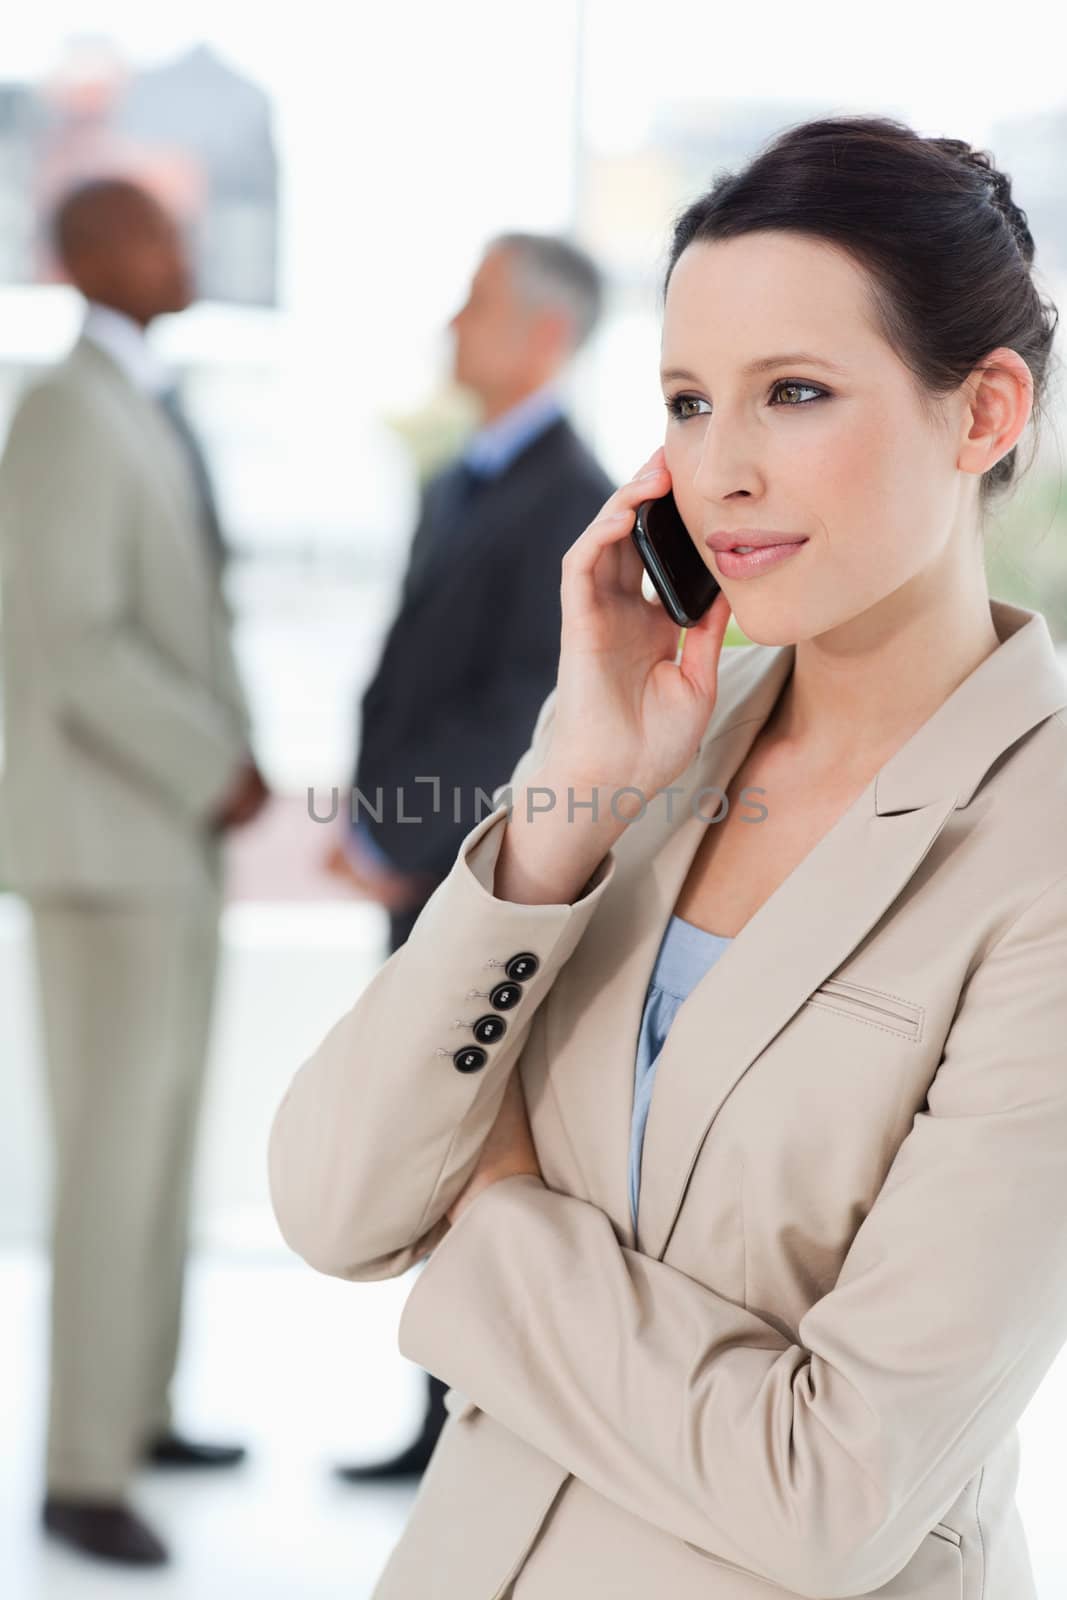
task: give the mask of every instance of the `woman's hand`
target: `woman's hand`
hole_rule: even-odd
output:
[[[644,500],[667,494],[671,482],[662,446],[657,449],[639,475],[616,491],[563,557],[561,590],[562,628],[554,724],[542,768],[579,786],[639,787],[648,799],[686,769],[696,752],[716,703],[718,662],[731,608],[723,591],[698,623],[686,631],[682,659],[676,664],[679,628],[660,603],[647,602],[641,592],[644,565],[631,537],[637,506]]]
[[[454,1223],[462,1212],[478,1194],[495,1182],[508,1177],[522,1174],[543,1177],[533,1142],[519,1073],[517,1065],[511,1072],[500,1109],[482,1151],[477,1167],[463,1190],[446,1213],[450,1223]]]

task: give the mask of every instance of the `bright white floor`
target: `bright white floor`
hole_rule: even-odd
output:
[[[0,1457],[0,1594],[7,1600],[329,1600],[366,1600],[404,1523],[415,1490],[404,1487],[355,1488],[332,1480],[328,1469],[334,1460],[369,1459],[407,1443],[421,1414],[422,1374],[395,1351],[396,1323],[413,1277],[376,1285],[349,1285],[280,1259],[197,1254],[189,1263],[187,1319],[177,1394],[178,1420],[192,1435],[247,1444],[251,1455],[241,1467],[185,1476],[145,1470],[136,1481],[130,1497],[172,1550],[172,1566],[140,1572],[93,1560],[39,1532],[48,1270],[39,1254],[9,1250],[0,1255],[0,1415],[5,1443]]]

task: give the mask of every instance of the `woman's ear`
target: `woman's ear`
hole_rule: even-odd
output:
[[[1033,405],[1033,379],[1029,368],[1021,356],[1009,347],[999,347],[971,373],[966,385],[970,397],[963,410],[961,444],[957,464],[960,470],[979,476],[988,471],[1012,449],[1029,420]]]

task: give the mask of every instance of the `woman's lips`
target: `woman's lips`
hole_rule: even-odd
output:
[[[809,541],[805,539],[756,549],[747,554],[740,554],[735,551],[712,552],[715,562],[723,576],[730,578],[742,578],[756,575],[788,559],[803,547]]]

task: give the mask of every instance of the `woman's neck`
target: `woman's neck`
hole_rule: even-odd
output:
[[[794,668],[763,731],[767,742],[802,755],[814,770],[852,774],[876,769],[916,731],[1001,642],[994,626],[985,589],[976,603],[964,608],[918,610],[905,620],[881,618],[872,637],[869,616],[797,644]]]

